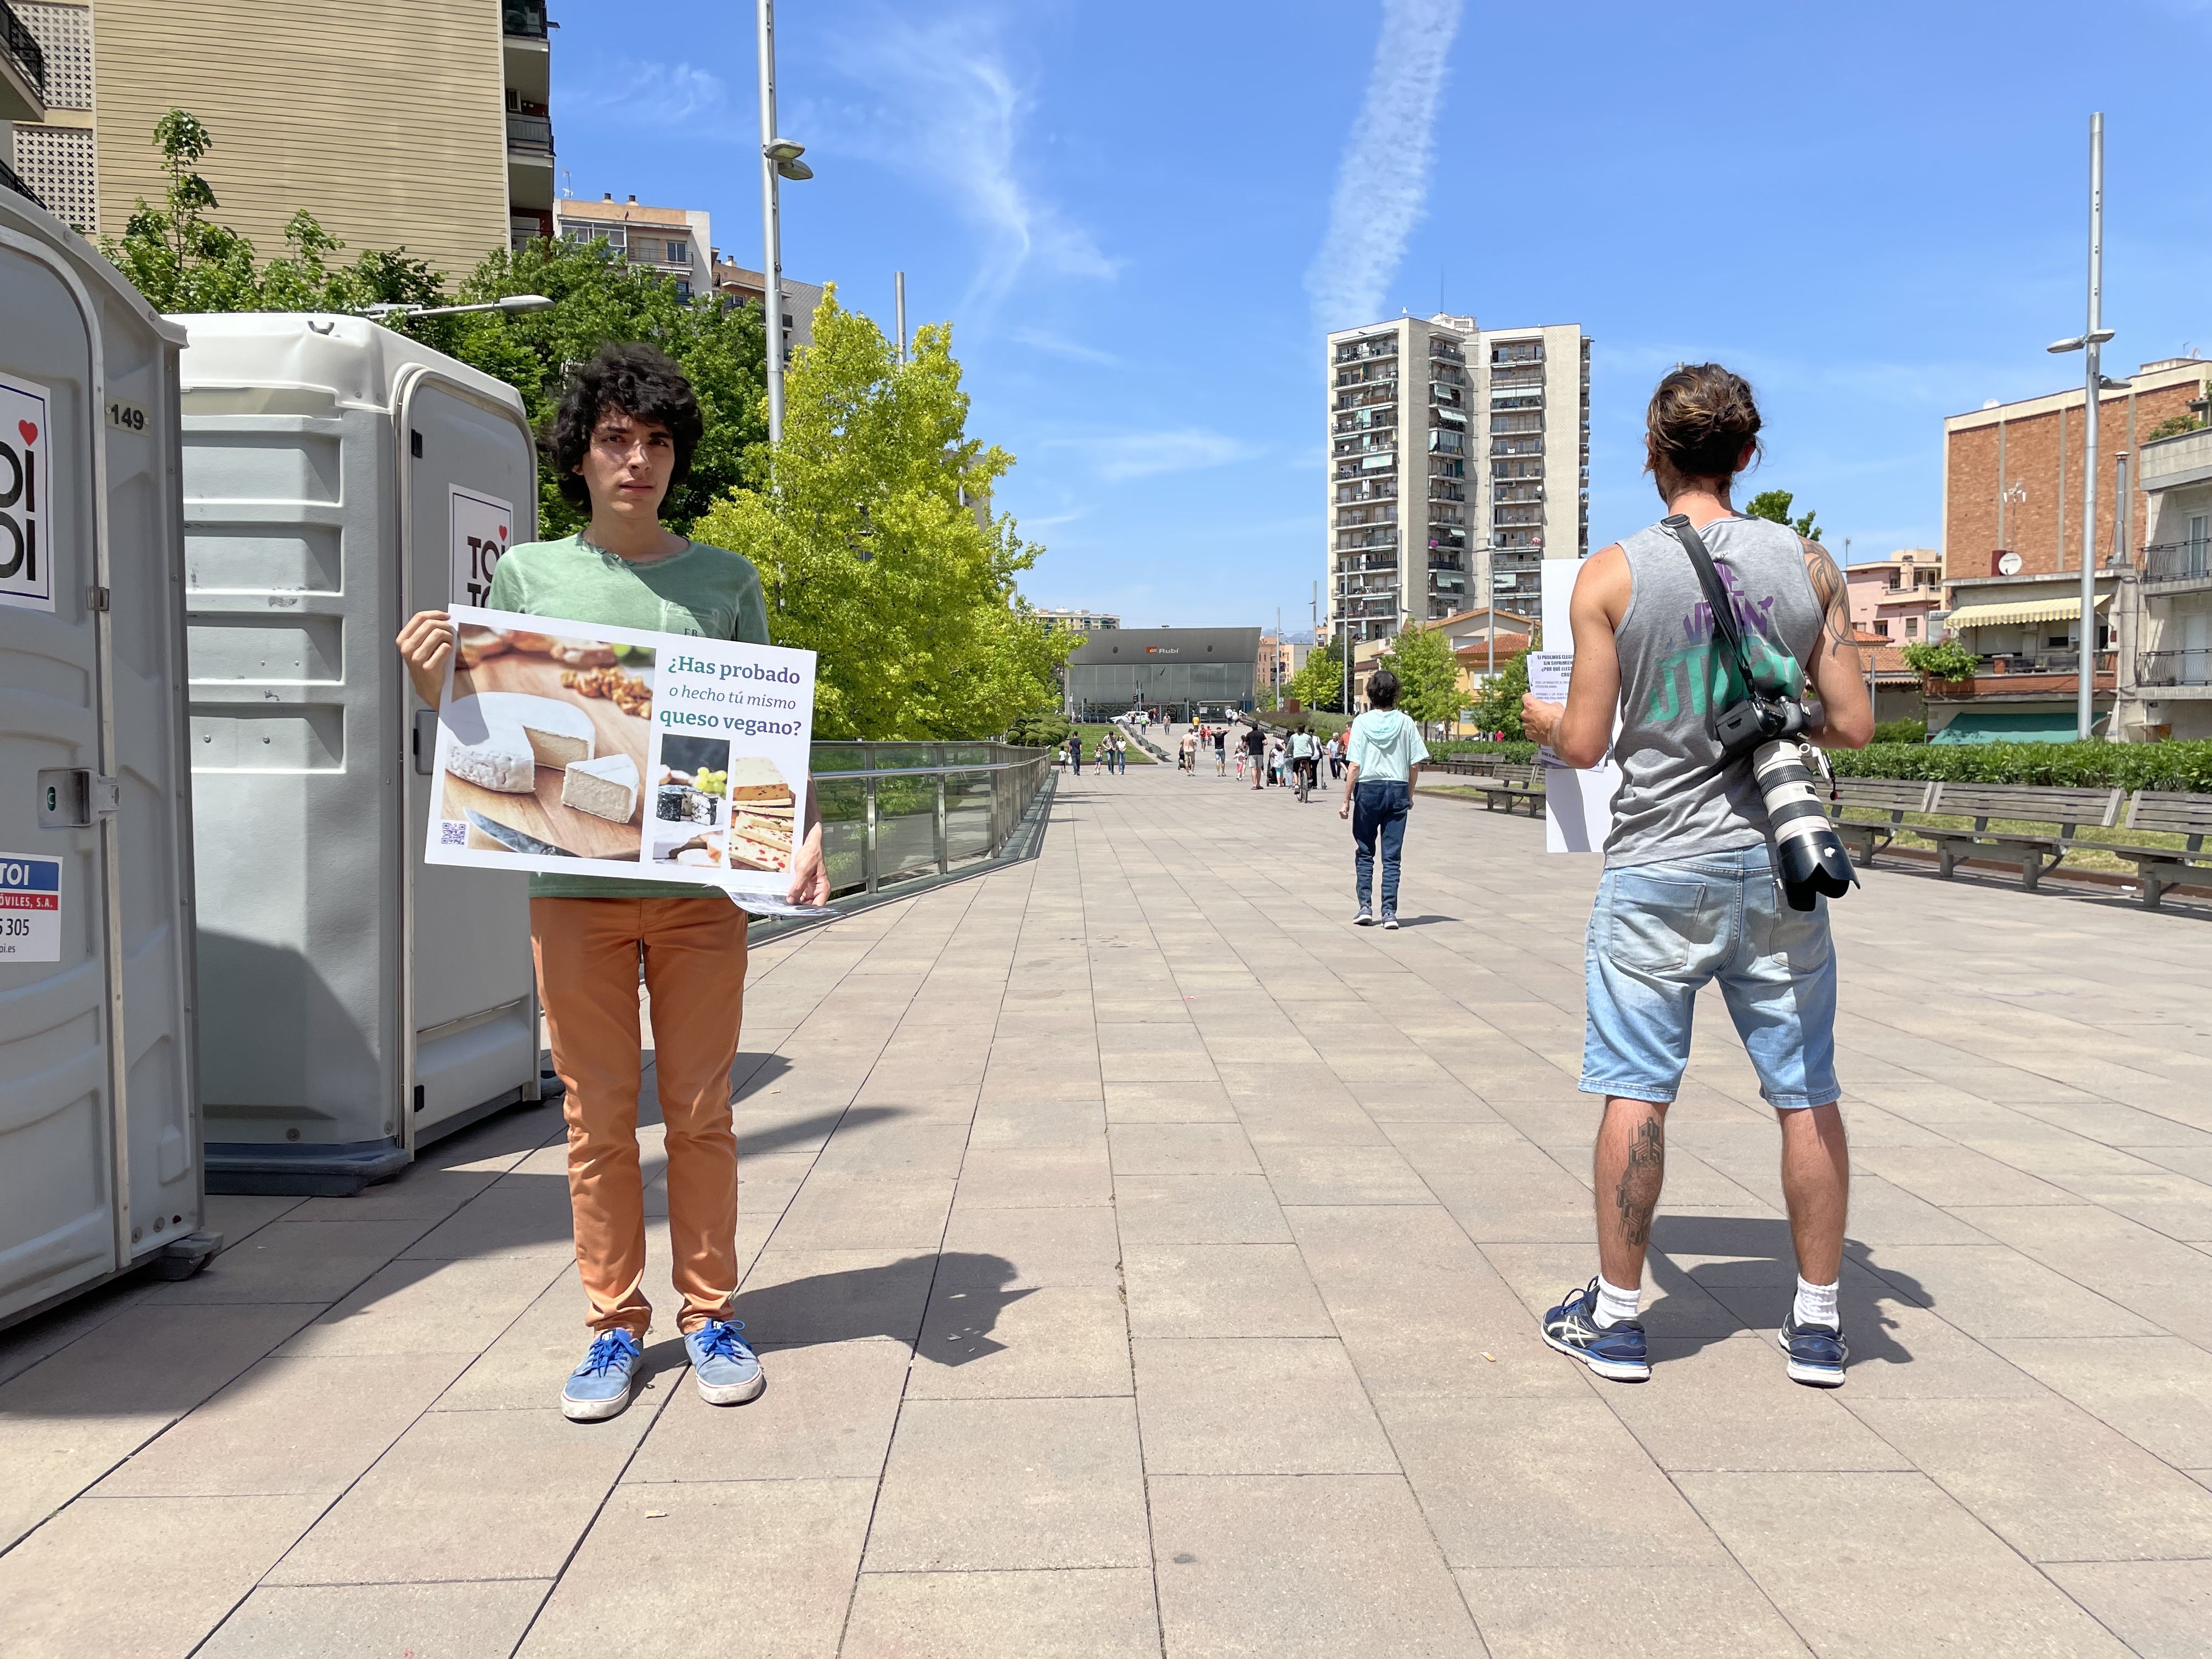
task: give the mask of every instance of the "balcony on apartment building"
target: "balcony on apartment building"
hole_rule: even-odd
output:
[[[2212,588],[2212,538],[2200,538],[2145,545],[2141,580],[2147,595],[2154,591],[2164,593],[2203,587]]]
[[[522,151],[550,159],[554,153],[554,137],[550,118],[538,115],[510,112],[506,116],[507,147],[510,152]]]
[[[1431,336],[1430,343],[1430,356],[1431,361],[1462,366],[1466,362],[1464,350],[1456,342],[1442,336]]]
[[[1929,685],[1929,701],[2027,701],[2078,696],[2080,654],[2076,649],[2055,649],[1999,653],[1981,657],[1972,677],[1962,681],[1931,681]],[[2092,693],[2111,693],[2117,685],[2117,653],[2109,650],[2094,653],[2092,671]]]
[[[544,0],[501,0],[502,31],[505,35],[526,39],[544,40],[547,36],[548,24]]]
[[[2212,647],[2200,647],[2140,652],[2136,656],[2136,680],[2139,686],[2171,691],[2194,692],[2212,696]]]
[[[1396,400],[1395,382],[1377,384],[1362,384],[1340,388],[1332,404],[1332,410],[1338,411],[1348,411],[1379,406],[1394,406]]]
[[[43,123],[46,118],[46,66],[44,51],[38,39],[7,0],[0,0],[0,123]],[[35,201],[36,198],[9,173],[9,187]]]
[[[1398,494],[1398,484],[1395,475],[1384,475],[1340,483],[1337,486],[1336,500],[1340,503],[1387,501],[1395,501]]]

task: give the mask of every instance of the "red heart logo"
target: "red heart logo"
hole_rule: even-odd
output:
[[[18,429],[26,445],[34,444],[39,434],[39,428],[36,424],[27,420],[18,420]]]
[[[497,536],[503,540],[507,537],[508,531],[506,526],[498,526]]]

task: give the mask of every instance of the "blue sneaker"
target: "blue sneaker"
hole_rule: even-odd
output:
[[[629,1403],[635,1384],[642,1352],[637,1340],[619,1328],[597,1336],[581,1364],[571,1374],[564,1389],[562,1403],[564,1415],[572,1421],[598,1421],[617,1416]]]
[[[728,1405],[748,1401],[758,1396],[765,1388],[765,1376],[758,1358],[742,1338],[743,1322],[711,1320],[684,1338],[700,1395],[710,1405]]]
[[[1594,1278],[1588,1286],[1568,1295],[1562,1304],[1547,1310],[1541,1327],[1544,1340],[1556,1350],[1582,1360],[1596,1375],[1613,1381],[1641,1382],[1650,1378],[1644,1329],[1639,1322],[1622,1322],[1601,1329],[1594,1321],[1597,1298],[1596,1281]]]
[[[1844,1385],[1848,1348],[1840,1330],[1832,1327],[1795,1324],[1794,1320],[1786,1320],[1778,1334],[1779,1343],[1788,1357],[1788,1374],[1793,1381],[1813,1387],[1836,1388]]]

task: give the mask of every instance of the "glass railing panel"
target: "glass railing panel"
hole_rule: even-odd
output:
[[[991,855],[994,851],[993,828],[993,794],[995,774],[985,771],[949,774],[945,779],[946,825],[946,848],[948,861],[953,863]]]
[[[834,896],[863,890],[866,884],[866,784],[858,781],[818,781],[816,795],[823,819],[824,859]]]
[[[877,856],[878,886],[939,872],[936,834],[937,779],[930,775],[878,776],[875,781],[878,804]]]

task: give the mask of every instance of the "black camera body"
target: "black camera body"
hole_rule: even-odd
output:
[[[1809,728],[1809,717],[1804,705],[1795,698],[1769,697],[1753,686],[1747,699],[1717,713],[1713,729],[1728,760],[1734,761],[1747,755],[1765,743],[1800,735]]]

